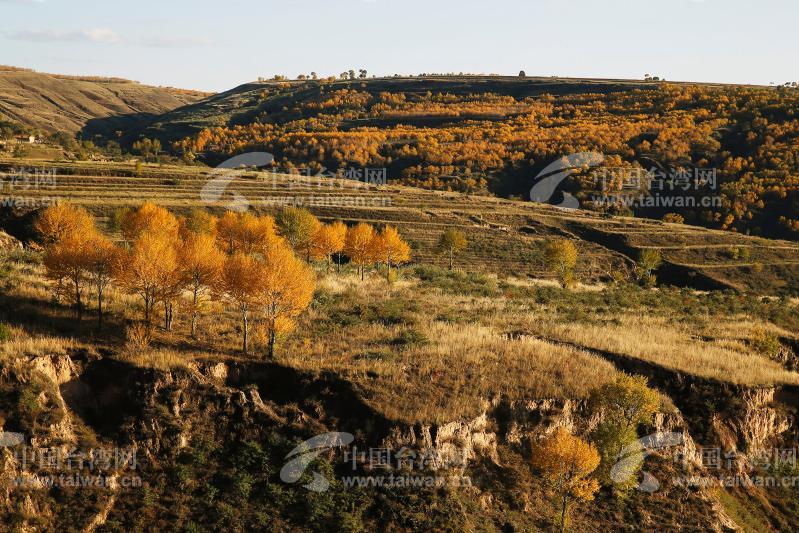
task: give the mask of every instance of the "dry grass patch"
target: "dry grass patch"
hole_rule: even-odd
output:
[[[754,325],[741,323],[718,323],[697,329],[673,321],[668,318],[648,315],[622,315],[607,323],[563,322],[530,314],[524,322],[525,330],[538,335],[581,345],[590,348],[607,351],[651,362],[664,367],[699,376],[737,384],[753,386],[784,383],[799,384],[799,374],[784,369],[780,364],[758,354],[743,343]]]
[[[187,369],[191,367],[191,359],[173,350],[167,349],[147,349],[140,351],[128,351],[120,355],[119,359],[134,366],[147,369],[155,369],[163,371],[169,371],[177,369]]]

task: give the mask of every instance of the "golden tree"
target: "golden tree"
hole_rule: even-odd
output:
[[[280,234],[290,243],[292,247],[297,253],[301,254],[309,260],[314,242],[314,237],[319,229],[321,224],[317,218],[311,213],[308,210],[289,206],[281,210],[276,219]]]
[[[370,244],[370,255],[374,261],[385,264],[387,268],[387,279],[391,281],[391,267],[406,263],[410,260],[410,247],[401,237],[395,227],[390,226],[386,226],[380,233],[376,234]]]
[[[467,240],[464,234],[460,231],[453,228],[448,228],[440,237],[438,243],[438,249],[443,252],[447,253],[449,258],[449,269],[452,270],[454,266],[454,254],[461,251],[467,247]]]
[[[345,241],[344,252],[357,267],[363,281],[365,266],[371,262],[372,258],[372,249],[371,244],[375,235],[374,229],[371,225],[364,223],[360,223],[355,226],[348,229]]]
[[[98,326],[102,327],[104,315],[103,306],[105,292],[113,277],[114,266],[117,262],[121,251],[112,241],[102,234],[97,233],[91,237],[87,245],[87,263],[88,275],[96,294],[97,299],[98,321]]]
[[[96,230],[93,217],[83,208],[63,203],[59,203],[48,207],[40,214],[34,224],[34,229],[41,237],[45,245],[56,243],[68,234],[74,234],[87,236]]]
[[[574,284],[575,280],[574,273],[577,261],[578,253],[576,246],[571,240],[565,239],[553,239],[546,242],[544,248],[544,258],[547,266],[557,278],[563,288],[567,288]]]
[[[223,247],[228,254],[234,253],[239,231],[239,217],[237,213],[232,211],[226,211],[218,220],[216,225],[217,237]]]
[[[180,233],[183,238],[187,238],[192,234],[205,234],[215,236],[217,231],[217,218],[204,209],[200,208],[195,208],[190,211],[188,215],[179,220],[180,226]]]
[[[265,285],[266,275],[264,263],[252,256],[238,252],[231,256],[227,257],[219,279],[217,288],[222,295],[236,305],[242,321],[243,341],[243,354],[249,354],[249,330],[250,314],[258,305]]]
[[[597,467],[600,462],[600,456],[595,447],[578,437],[571,435],[564,427],[558,427],[553,434],[545,438],[534,447],[532,456],[534,465],[554,487],[558,494],[560,511],[558,520],[561,533],[566,530],[568,523],[568,513],[572,501],[590,501],[599,487],[597,480],[588,477]]]
[[[324,259],[327,264],[327,270],[330,271],[331,259],[333,254],[338,254],[343,251],[346,239],[347,229],[346,225],[342,221],[338,221],[321,226],[314,237],[312,252],[312,256],[316,259]]]
[[[140,234],[130,249],[120,256],[116,262],[114,271],[115,277],[129,293],[138,295],[142,298],[144,305],[144,316],[147,327],[151,326],[155,306],[157,302],[163,301],[167,288],[174,286],[176,274],[179,274],[178,260],[173,238],[168,234],[156,232],[146,232]]]
[[[263,310],[266,329],[268,336],[268,357],[273,359],[277,334],[290,328],[294,319],[306,309],[312,300],[315,287],[315,278],[311,267],[296,257],[290,248],[284,245],[279,245],[270,248],[264,255],[262,291],[259,297],[259,304]]]
[[[273,245],[279,239],[276,232],[275,220],[269,216],[255,216],[248,213],[239,214],[239,223],[236,242],[235,249],[244,253],[258,253],[262,252]]]
[[[126,240],[130,241],[134,241],[140,236],[145,233],[158,233],[171,237],[174,241],[177,237],[180,225],[178,219],[166,209],[150,202],[142,204],[138,209],[127,211],[123,216],[121,223],[121,231]]]
[[[237,213],[228,210],[218,221],[216,225],[218,241],[230,255],[236,252],[249,253],[261,252],[278,240],[274,219],[269,216],[258,216],[248,213]]]
[[[83,308],[83,294],[90,267],[90,254],[93,234],[88,235],[75,232],[70,232],[62,235],[54,242],[46,247],[43,261],[46,271],[46,276],[57,283],[56,293],[64,297],[74,305],[78,319],[82,318]]]
[[[178,262],[181,270],[184,283],[191,293],[192,299],[190,304],[191,320],[191,336],[195,338],[197,321],[206,303],[208,293],[217,283],[224,264],[225,256],[217,247],[215,238],[211,234],[201,233],[193,233],[185,238],[178,250]]]

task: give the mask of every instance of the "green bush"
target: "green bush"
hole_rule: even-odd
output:
[[[10,328],[6,324],[0,323],[0,342],[7,341],[11,339],[12,333]]]
[[[751,346],[758,352],[769,357],[774,357],[778,356],[782,348],[782,347],[777,336],[767,331],[761,327],[753,329],[750,339]]]
[[[457,270],[452,271],[431,265],[422,265],[415,268],[415,275],[427,286],[437,288],[449,293],[470,296],[495,296],[498,292],[497,282],[484,274]]]

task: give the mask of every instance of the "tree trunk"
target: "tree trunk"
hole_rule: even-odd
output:
[[[103,297],[102,299],[103,293],[102,285],[99,283],[97,288],[98,294],[97,298],[98,306],[98,328],[102,328],[103,322],[103,309],[102,305]]]
[[[362,265],[358,268],[360,268],[361,275],[361,279],[362,283],[364,281],[365,273],[365,266]]]
[[[198,311],[197,312],[198,300],[198,290],[196,286],[195,287],[193,293],[192,317],[191,318],[191,337],[196,339],[196,326]]]
[[[248,351],[249,347],[248,342],[248,312],[246,307],[242,308],[243,326],[243,351],[245,355],[248,355]]]
[[[80,285],[78,281],[75,281],[74,285],[75,285],[76,312],[76,314],[79,322],[82,320],[82,300],[81,296]]]
[[[270,360],[274,359],[275,346],[276,342],[275,320],[273,318],[270,330],[268,349],[268,356]]]
[[[562,503],[561,518],[560,531],[563,533],[566,531],[566,521],[568,502],[568,493],[564,492]]]

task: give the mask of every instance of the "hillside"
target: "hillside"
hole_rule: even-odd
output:
[[[323,219],[396,224],[411,241],[416,261],[444,266],[447,260],[436,251],[437,239],[446,228],[457,228],[469,234],[470,244],[459,261],[472,268],[502,276],[545,278],[551,276],[544,264],[542,244],[546,238],[565,236],[579,242],[578,278],[587,283],[612,281],[615,275],[630,278],[632,267],[643,249],[660,250],[664,261],[657,274],[664,283],[700,289],[725,289],[769,295],[796,295],[799,285],[799,245],[793,242],[766,239],[681,224],[606,215],[584,210],[566,211],[546,205],[452,192],[433,191],[398,185],[375,186],[353,181],[248,171],[231,182],[225,196],[206,204],[201,199],[201,191],[211,177],[203,167],[145,165],[137,172],[133,164],[115,163],[35,162],[39,168],[56,172],[55,184],[37,189],[22,189],[8,192],[7,203],[25,206],[59,199],[85,206],[103,220],[110,220],[117,210],[149,200],[185,214],[197,206],[205,206],[220,214],[230,203],[234,191],[243,195],[254,210],[273,214],[286,205],[303,205]],[[11,171],[21,163],[14,159],[0,160],[0,170]]]
[[[0,407],[2,431],[24,435],[36,449],[137,450],[135,467],[68,463],[67,475],[101,476],[109,485],[71,489],[46,485],[60,468],[20,459],[21,450],[0,449],[0,521],[22,530],[76,529],[104,531],[157,530],[294,531],[551,531],[558,508],[555,490],[535,465],[536,446],[562,427],[608,451],[597,424],[608,420],[610,407],[596,408],[596,398],[625,401],[613,386],[638,375],[654,399],[630,437],[655,436],[640,468],[660,484],[653,492],[621,486],[597,469],[602,485],[591,500],[573,503],[570,531],[654,530],[659,531],[793,531],[799,526],[796,486],[755,485],[756,479],[799,479],[796,464],[775,457],[798,446],[799,318],[796,295],[799,247],[792,243],[705,229],[466,194],[247,171],[230,181],[223,195],[203,202],[202,191],[210,176],[202,167],[123,163],[35,161],[48,180],[27,188],[22,181],[6,199],[0,227],[28,243],[24,252],[9,237],[0,253]],[[87,208],[106,238],[122,242],[128,209],[149,201],[169,210],[151,232],[175,230],[173,246],[184,239],[172,214],[201,222],[196,210],[221,215],[238,193],[258,215],[276,214],[288,203],[304,205],[323,220],[395,225],[412,248],[411,262],[392,281],[371,265],[363,281],[347,258],[332,268],[320,261],[307,261],[315,282],[312,300],[291,329],[281,330],[274,358],[268,356],[265,311],[252,310],[253,336],[249,354],[241,350],[241,308],[215,290],[208,294],[195,336],[190,334],[190,293],[175,294],[174,322],[166,327],[159,302],[156,321],[144,330],[142,297],[115,272],[131,264],[120,260],[105,291],[104,323],[96,322],[98,291],[84,286],[85,308],[73,306],[54,263],[53,244],[40,243],[30,227],[37,208],[57,200]],[[283,474],[297,444],[332,431],[353,435],[355,448],[323,451],[296,480]],[[564,237],[577,244],[577,285],[566,290],[555,283],[543,259],[545,241]],[[639,287],[632,278],[633,259],[644,249],[659,249],[667,261],[657,272],[659,287]],[[469,241],[451,272],[435,241],[448,228],[462,231]],[[371,450],[410,453],[429,462],[375,467]],[[363,479],[432,479],[432,485],[350,485],[353,475]],[[0,168],[12,173],[27,161],[7,158]],[[321,477],[330,483],[321,493],[306,489]],[[717,466],[707,460],[713,449],[723,453]],[[616,461],[615,450],[602,461],[606,469]],[[146,263],[159,266],[166,254]],[[119,250],[136,249],[137,240]]]
[[[107,123],[106,133],[112,133],[115,126],[130,126],[125,117],[141,120],[146,116],[162,114],[205,97],[207,93],[143,85],[137,82],[115,78],[86,77],[55,75],[5,67],[0,67],[0,120],[8,120],[47,132],[79,132],[93,120],[114,118]]]
[[[503,197],[517,196],[528,199],[537,174],[561,157],[584,152],[603,154],[603,163],[564,181],[560,189],[574,195],[585,209],[657,218],[676,213],[692,224],[757,235],[797,239],[799,121],[794,113],[799,103],[799,90],[793,87],[740,86],[649,81],[454,76],[311,81],[273,81],[247,84],[157,117],[139,133],[173,144],[174,152],[213,163],[246,150],[263,150],[275,154],[279,168],[342,171],[352,168],[386,168],[389,180],[432,189],[490,193]],[[685,176],[708,172],[712,180],[682,182]],[[630,183],[642,171],[650,178],[646,184]],[[641,194],[658,199],[647,204]]]

